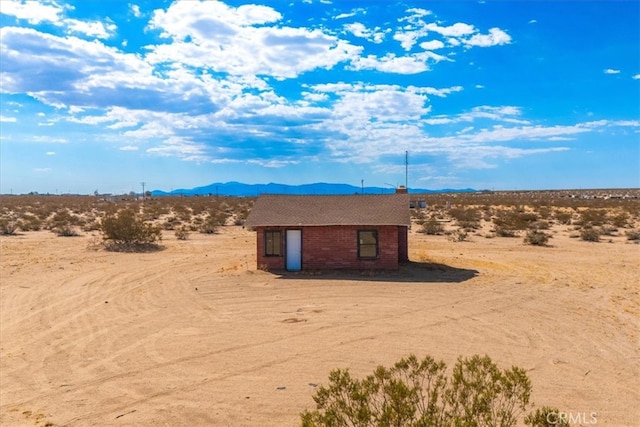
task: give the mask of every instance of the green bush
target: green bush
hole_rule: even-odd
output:
[[[101,223],[100,230],[103,234],[103,238],[107,244],[107,248],[111,250],[135,250],[150,249],[162,237],[160,228],[144,221],[131,209],[125,209],[112,214],[107,214]]]
[[[544,406],[544,407],[536,409],[536,411],[529,414],[524,418],[525,425],[533,427],[569,427],[569,424],[565,417],[561,417],[561,413],[558,409]]]
[[[473,356],[469,358],[458,358],[450,378],[446,374],[447,368],[445,363],[428,356],[419,361],[414,354],[394,364],[391,368],[380,366],[371,374],[362,379],[353,378],[347,369],[336,369],[329,374],[329,385],[319,387],[313,398],[317,406],[313,411],[306,410],[301,415],[301,423],[303,427],[321,426],[332,427],[345,426],[380,427],[384,426],[423,427],[468,426],[492,426],[511,427],[516,425],[529,404],[532,387],[524,369],[516,367],[502,370],[487,356]],[[541,421],[551,409],[545,407],[526,417],[532,427],[542,427]]]

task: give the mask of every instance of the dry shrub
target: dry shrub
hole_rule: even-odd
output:
[[[553,215],[556,221],[561,224],[566,225],[570,225],[573,217],[573,213],[571,212],[566,211],[562,210],[555,210]]]
[[[594,242],[600,242],[601,230],[597,228],[588,227],[590,228],[584,228],[580,233],[580,238],[585,241]]]
[[[175,230],[175,235],[178,240],[186,240],[189,238],[190,234],[189,229],[184,225],[181,226],[181,227]]]
[[[226,211],[218,210],[220,211],[213,211],[209,212],[209,214],[204,220],[200,228],[201,233],[209,234],[213,234],[217,232],[218,227],[224,226],[229,215]]]
[[[6,218],[0,218],[0,234],[5,235],[15,235],[18,229],[19,225],[19,223],[12,218],[8,218],[4,217]]]
[[[624,228],[628,226],[629,226],[630,216],[627,212],[623,211],[621,211],[613,214],[610,219],[611,224],[615,227]]]
[[[107,249],[117,251],[145,251],[157,249],[156,242],[160,241],[162,237],[160,228],[144,221],[132,209],[124,209],[114,214],[110,214],[105,217],[101,224],[101,230]]]
[[[454,242],[458,242],[467,241],[468,237],[468,232],[461,228],[449,234],[448,239],[449,240]]]
[[[524,242],[531,245],[540,246],[546,246],[549,240],[550,236],[542,231],[534,230],[529,230],[524,238]]]
[[[640,231],[639,229],[636,229],[632,230],[626,231],[627,240],[639,242],[637,241],[640,241]]]
[[[23,231],[38,231],[42,229],[42,220],[35,215],[30,213],[23,213],[20,218],[19,223],[19,228]]]
[[[419,231],[428,235],[438,235],[444,233],[444,228],[440,222],[436,218],[432,217],[423,223],[423,228]]]
[[[601,226],[607,222],[607,211],[604,209],[600,209],[590,208],[580,212],[580,218],[578,224],[585,227]]]
[[[529,229],[534,223],[538,221],[538,216],[534,213],[525,211],[521,208],[514,208],[510,210],[502,210],[498,212],[494,221],[496,234],[502,237],[513,237],[517,235],[519,231]]]
[[[463,207],[452,208],[449,212],[449,215],[457,221],[457,225],[465,229],[476,229],[480,227],[480,221],[482,217],[482,213],[479,208],[471,207],[461,208]]]

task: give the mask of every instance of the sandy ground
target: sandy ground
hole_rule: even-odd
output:
[[[469,242],[450,242],[444,236],[410,235],[410,256],[414,262],[397,273],[371,277],[355,274],[281,275],[255,270],[254,234],[239,227],[224,227],[218,235],[192,234],[190,240],[180,241],[167,234],[161,253],[127,254],[88,250],[91,235],[63,238],[45,231],[1,238],[0,367],[0,422],[1,426],[42,425],[144,425],[291,426],[299,424],[299,412],[313,408],[314,385],[324,383],[331,368],[349,367],[355,375],[367,375],[379,364],[389,365],[409,353],[443,359],[451,366],[459,355],[487,354],[502,367],[516,365],[527,369],[533,384],[535,405],[555,405],[592,425],[631,426],[640,424],[640,246],[615,236],[612,242],[590,243],[568,238],[568,230],[558,230],[549,247],[526,246],[520,238],[486,238],[474,235]]]

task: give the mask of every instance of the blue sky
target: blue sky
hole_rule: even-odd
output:
[[[0,9],[0,193],[79,193],[140,191],[144,181],[147,189],[171,190],[228,181],[298,184],[317,182],[338,182],[371,186],[405,184],[405,151],[409,151],[409,186],[422,188],[533,189],[640,187],[640,2],[630,1],[256,1],[28,1],[1,0]]]

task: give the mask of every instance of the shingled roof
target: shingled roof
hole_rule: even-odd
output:
[[[270,226],[317,226],[340,225],[387,225],[410,226],[409,198],[408,194],[391,194],[389,195],[310,195],[306,196],[296,195],[263,195],[258,198],[247,219],[245,225],[249,227]]]

